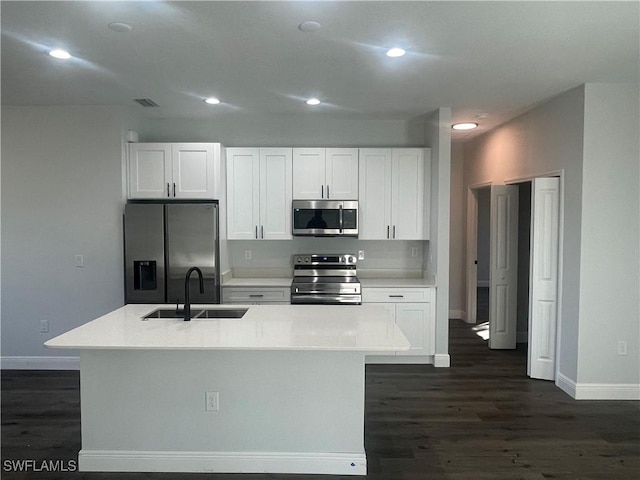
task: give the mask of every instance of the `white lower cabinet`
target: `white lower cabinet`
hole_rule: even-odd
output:
[[[433,288],[392,288],[362,287],[362,298],[363,304],[380,305],[390,312],[393,319],[410,343],[410,349],[406,351],[389,352],[385,355],[378,352],[372,355],[367,355],[366,359],[367,363],[429,363],[435,353],[435,296]]]
[[[222,303],[225,304],[290,304],[290,287],[226,287],[222,286]]]

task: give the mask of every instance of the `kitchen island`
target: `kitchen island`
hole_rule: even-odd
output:
[[[194,319],[187,323],[179,319],[143,319],[151,312],[167,305],[128,305],[46,342],[47,347],[80,350],[81,386],[82,449],[79,454],[80,471],[126,471],[181,472],[366,474],[366,457],[364,447],[364,353],[407,350],[410,345],[383,307],[371,306],[250,305],[242,318]],[[193,311],[202,308],[237,309],[239,305],[192,306]]]

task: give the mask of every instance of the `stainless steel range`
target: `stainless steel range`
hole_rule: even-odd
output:
[[[291,304],[347,304],[360,305],[362,300],[360,282],[356,275],[356,266],[357,260],[355,256],[350,254],[298,254],[293,256],[294,276],[291,287]]]

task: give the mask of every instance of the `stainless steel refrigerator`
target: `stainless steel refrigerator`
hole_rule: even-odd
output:
[[[183,303],[185,292],[185,274],[189,268],[195,266],[201,269],[204,279],[204,294],[200,294],[197,274],[192,275],[190,281],[190,302],[195,303],[220,303],[218,206],[217,201],[197,202],[138,202],[126,203],[124,216],[125,272],[125,303]]]

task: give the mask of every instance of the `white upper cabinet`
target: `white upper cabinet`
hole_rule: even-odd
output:
[[[352,148],[293,148],[293,199],[327,199],[354,200],[358,198],[358,149]]]
[[[161,199],[172,198],[195,199],[213,199],[217,197],[216,184],[216,158],[215,154],[220,148],[219,144],[205,143],[131,143],[129,149],[128,178],[129,176],[128,197],[132,199]]]
[[[292,152],[290,148],[228,148],[226,151],[227,163],[227,239],[291,239],[292,161]]]
[[[404,240],[429,240],[430,184],[430,150],[418,148],[402,148],[394,149],[374,148],[372,149],[360,149],[359,156],[360,187],[359,191],[360,209],[359,213],[360,217],[359,238],[367,240],[389,239]]]
[[[129,147],[128,175],[129,179],[129,198],[167,198],[171,190],[172,177],[171,144],[163,143],[148,143],[144,144],[132,143]]]
[[[327,189],[325,198],[341,200],[354,200],[358,198],[359,173],[358,168],[359,163],[358,148],[328,148],[326,151],[326,179]]]

